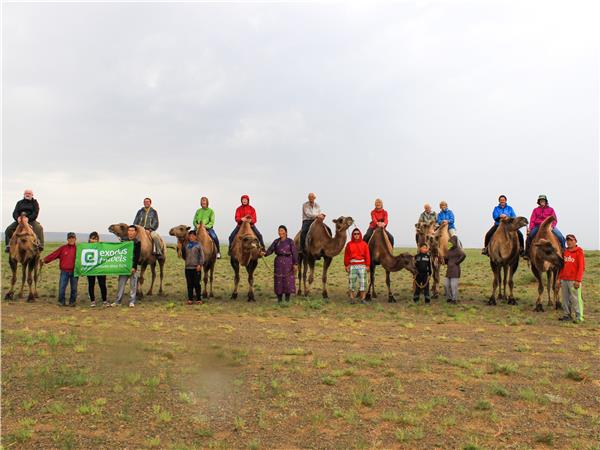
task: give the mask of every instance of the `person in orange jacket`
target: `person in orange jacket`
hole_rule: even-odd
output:
[[[236,226],[229,237],[229,248],[231,249],[234,240],[241,226],[245,222],[249,222],[253,231],[256,235],[260,243],[262,249],[264,250],[265,247],[262,235],[258,230],[255,225],[257,221],[256,210],[249,204],[250,200],[248,195],[241,195],[241,205],[236,209],[235,216]]]
[[[569,233],[566,237],[566,243],[567,247],[563,256],[563,266],[559,274],[559,285],[562,289],[563,299],[562,303],[565,315],[558,320],[564,321],[573,321],[577,323],[583,322],[584,318],[583,309],[583,302],[581,290],[581,285],[585,267],[585,259],[583,249],[578,246],[576,236]],[[575,313],[575,318],[571,317],[573,312]]]
[[[365,303],[366,291],[365,292],[366,280],[366,275],[369,271],[371,261],[369,248],[367,244],[362,238],[362,234],[357,227],[352,232],[352,238],[345,247],[344,260],[345,269],[349,276],[349,294],[351,303],[354,303],[355,295],[355,286],[358,280],[359,285],[358,289],[361,303]]]

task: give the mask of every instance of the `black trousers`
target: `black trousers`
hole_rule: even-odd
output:
[[[102,275],[96,276],[87,276],[88,284],[88,294],[91,302],[95,302],[95,283],[97,278],[103,303],[107,301],[107,295],[106,276]]]
[[[185,268],[185,275],[187,286],[188,300],[202,300],[201,294],[201,290],[200,283],[201,273],[195,269],[189,269]],[[194,289],[196,294],[194,298]]]
[[[499,225],[494,224],[487,232],[484,239],[484,247],[487,247],[488,244]],[[525,249],[524,242],[524,238],[522,232],[519,230],[517,230],[518,238],[521,250]]]
[[[430,301],[430,294],[428,278],[426,274],[425,275],[417,274],[416,279],[417,284],[415,286],[415,290],[413,296],[413,300],[417,302],[422,292],[426,301]],[[423,288],[419,287],[418,284],[424,285],[422,284],[427,283]]]
[[[305,248],[305,242],[308,231],[311,225],[314,221],[316,219],[308,219],[302,221],[301,233],[300,238],[300,246],[303,251]]]

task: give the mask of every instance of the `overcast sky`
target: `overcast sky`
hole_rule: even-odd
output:
[[[598,63],[598,7],[592,2],[424,1],[389,3],[98,4],[4,4],[2,21],[3,167],[2,221],[5,227],[24,188],[32,188],[41,205],[40,221],[48,231],[105,231],[109,223],[131,221],[145,196],[151,196],[159,213],[161,234],[178,224],[190,223],[202,195],[208,196],[217,216],[216,230],[224,243],[234,225],[233,216],[241,194],[249,194],[267,244],[276,236],[276,227],[283,222],[294,235],[301,223],[301,205],[312,190],[329,219],[350,214],[364,230],[375,198],[381,197],[390,215],[390,229],[399,244],[414,244],[414,225],[426,201],[437,207],[443,198],[455,214],[458,234],[467,247],[480,247],[499,194],[506,194],[518,214],[529,217],[539,194],[546,194],[557,213],[562,233],[576,233],[583,248],[599,248]]]

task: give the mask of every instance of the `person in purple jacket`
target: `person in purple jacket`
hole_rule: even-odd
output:
[[[553,221],[552,226],[553,228],[552,232],[559,240],[563,248],[565,248],[565,239],[561,232],[556,228],[557,222],[557,216],[553,208],[549,206],[547,196],[542,194],[538,198],[537,202],[538,206],[532,212],[529,224],[529,228],[526,243],[526,254],[529,255],[530,246],[532,240],[536,234],[541,224],[547,217],[554,216],[556,220]]]
[[[287,228],[283,225],[279,225],[278,230],[279,238],[275,240],[263,255],[267,256],[275,252],[276,256],[274,263],[274,291],[280,304],[284,295],[286,301],[289,301],[290,295],[295,293],[295,276],[298,265],[298,254],[293,239],[288,238],[287,233]]]

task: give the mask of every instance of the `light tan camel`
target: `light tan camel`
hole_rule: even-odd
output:
[[[248,291],[247,300],[251,302],[255,301],[253,286],[254,279],[253,274],[257,266],[261,251],[260,243],[257,237],[253,231],[249,222],[243,222],[233,241],[232,245],[229,252],[230,258],[230,263],[234,271],[234,290],[230,299],[237,299],[238,295],[238,287],[240,279],[240,265],[245,267],[248,274]]]
[[[22,265],[22,282],[18,297],[23,298],[24,283],[27,278],[29,293],[27,299],[28,302],[33,302],[38,296],[37,288],[40,266],[40,253],[38,245],[38,240],[32,228],[27,222],[27,217],[23,213],[21,220],[11,238],[9,244],[9,264],[12,272],[11,285],[10,290],[5,294],[5,299],[13,299],[14,293],[14,288],[17,278],[18,263]]]
[[[544,290],[544,286],[542,280],[542,275],[545,271],[547,275],[547,284],[548,306],[552,305],[551,292],[552,289],[555,308],[558,309],[561,307],[559,296],[559,289],[557,281],[558,275],[563,263],[563,249],[558,239],[552,231],[552,222],[556,220],[555,216],[550,216],[545,219],[539,227],[538,231],[531,242],[530,255],[531,269],[538,283],[538,296],[536,302],[535,312],[540,312],[544,310],[542,304],[542,297]]]

